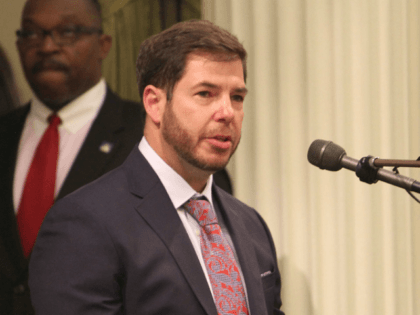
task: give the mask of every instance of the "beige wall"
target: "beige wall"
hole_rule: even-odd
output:
[[[419,127],[420,109],[420,0],[203,0],[204,17],[233,32],[248,50],[248,94],[244,104],[245,113],[241,142],[231,162],[236,196],[257,209],[268,223],[276,245],[282,274],[284,310],[287,315],[419,315],[420,310],[420,207],[404,190],[382,183],[368,185],[359,181],[354,172],[343,170],[336,172],[321,171],[307,162],[307,150],[314,139],[331,140],[343,147],[350,156],[358,159],[369,154],[383,158],[416,159],[420,151]],[[401,174],[420,180],[420,170],[400,168]]]
[[[0,13],[0,42],[8,57],[13,69],[20,96],[21,104],[27,101],[31,98],[32,93],[26,81],[21,67],[19,58],[15,43],[16,39],[15,32],[20,26],[20,21],[21,13],[25,0],[1,0]]]

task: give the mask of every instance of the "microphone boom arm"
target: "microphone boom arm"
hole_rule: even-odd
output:
[[[360,180],[370,184],[375,183],[379,180],[404,189],[415,192],[420,193],[420,182],[395,172],[389,171],[382,168],[383,165],[379,165],[381,161],[399,161],[397,160],[381,160],[370,156],[363,158],[359,161],[346,155],[345,150],[331,141],[321,140],[319,139],[312,142],[307,155],[309,162],[317,167],[331,171],[338,171],[343,167],[355,172],[360,179]],[[420,165],[420,160],[413,163]]]
[[[411,178],[395,173],[391,171],[380,168],[376,168],[376,175],[373,181],[371,179],[363,180],[363,175],[359,176],[358,167],[363,167],[358,165],[363,164],[363,159],[372,159],[372,157],[363,158],[359,161],[346,155],[344,155],[341,161],[341,165],[345,168],[354,171],[361,181],[365,182],[370,184],[375,183],[379,180],[404,189],[415,192],[420,193],[420,183]],[[370,167],[372,167],[370,161],[367,161]]]

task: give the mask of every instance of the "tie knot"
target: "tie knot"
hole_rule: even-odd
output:
[[[48,121],[50,125],[53,125],[58,126],[61,122],[61,121],[60,117],[56,114],[54,114],[56,113],[52,114],[48,117]]]
[[[211,204],[206,200],[198,199],[200,200],[194,199],[190,199],[185,205],[186,210],[197,220],[199,224],[203,227],[210,224],[215,224],[217,223],[217,219],[214,211],[212,208]]]

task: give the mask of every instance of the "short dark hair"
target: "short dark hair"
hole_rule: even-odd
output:
[[[166,90],[168,100],[171,100],[174,86],[181,79],[185,69],[186,61],[188,54],[195,52],[207,52],[213,55],[219,60],[227,60],[239,58],[242,61],[244,74],[244,80],[246,80],[246,61],[247,53],[243,46],[234,35],[210,22],[205,20],[189,20],[189,21],[177,23],[170,28],[145,40],[141,45],[136,64],[137,80],[140,97],[142,99],[145,87],[150,84]]]

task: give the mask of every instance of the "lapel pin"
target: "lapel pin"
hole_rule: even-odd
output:
[[[112,151],[113,145],[112,143],[105,141],[100,145],[99,149],[100,151],[106,154],[108,154]]]

